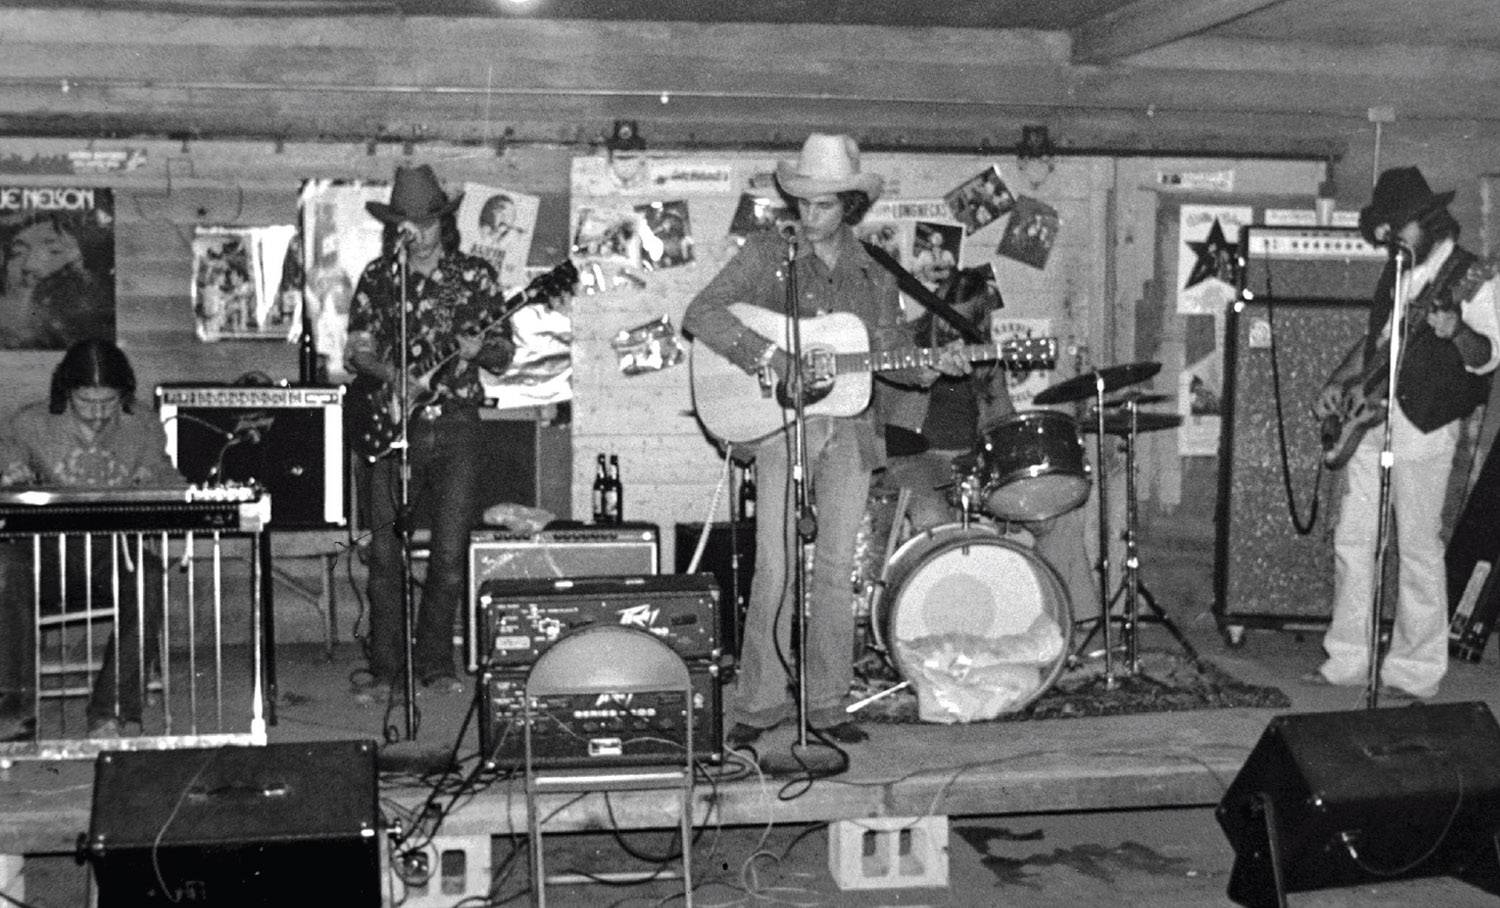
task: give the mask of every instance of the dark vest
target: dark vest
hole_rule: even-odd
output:
[[[1490,382],[1489,375],[1476,375],[1465,368],[1457,347],[1449,340],[1439,339],[1425,322],[1425,312],[1433,307],[1458,309],[1464,300],[1475,292],[1477,285],[1472,278],[1465,280],[1479,259],[1465,249],[1455,246],[1448,259],[1408,312],[1413,328],[1406,333],[1406,348],[1398,382],[1397,399],[1407,418],[1421,431],[1430,432],[1470,413],[1488,398]],[[1377,285],[1371,310],[1365,350],[1367,364],[1374,363],[1376,354],[1384,360],[1384,350],[1377,354],[1375,342],[1393,310],[1394,261],[1386,265]],[[1415,304],[1421,304],[1425,310],[1417,313]]]

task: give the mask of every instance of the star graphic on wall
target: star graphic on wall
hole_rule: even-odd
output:
[[[1216,217],[1207,236],[1203,241],[1188,241],[1187,244],[1197,257],[1183,289],[1192,287],[1207,279],[1215,278],[1231,285],[1237,284],[1238,274],[1237,258],[1238,244],[1226,242],[1220,221]]]

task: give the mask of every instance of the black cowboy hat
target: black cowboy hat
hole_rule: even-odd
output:
[[[463,193],[451,198],[444,192],[430,165],[397,166],[389,204],[373,201],[365,203],[369,213],[383,222],[393,224],[405,221],[419,222],[434,220],[455,211],[462,201]]]
[[[1371,202],[1360,211],[1359,228],[1367,241],[1376,244],[1386,241],[1390,235],[1408,223],[1450,203],[1455,195],[1455,191],[1434,194],[1419,169],[1415,167],[1391,168],[1381,173],[1374,189]]]

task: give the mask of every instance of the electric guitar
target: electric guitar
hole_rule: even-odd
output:
[[[803,349],[801,378],[810,391],[803,408],[809,416],[853,416],[863,411],[870,402],[873,373],[935,364],[941,356],[941,349],[913,347],[872,353],[868,329],[859,317],[848,312],[798,319]],[[718,439],[735,444],[757,441],[781,430],[790,422],[792,409],[779,388],[770,386],[764,374],[750,375],[697,340],[690,350],[690,380],[696,412],[705,429]],[[1011,368],[1050,368],[1056,360],[1057,342],[1052,338],[1025,338],[998,344],[969,345],[963,349],[969,362],[999,361]],[[730,304],[729,308],[748,328],[765,337],[783,337],[788,323],[784,316],[750,304]]]
[[[403,421],[421,407],[437,402],[437,392],[430,387],[430,380],[458,355],[457,337],[435,346],[424,356],[408,362],[408,398],[402,401],[398,383],[381,381],[358,375],[351,383],[346,399],[350,431],[350,448],[371,463],[390,453],[400,436]],[[523,290],[486,311],[473,327],[481,339],[503,328],[514,314],[526,305],[547,300],[571,291],[578,281],[578,273],[572,261],[568,260],[531,281]]]
[[[1330,469],[1339,470],[1349,461],[1368,430],[1384,422],[1389,385],[1389,365],[1390,339],[1388,335],[1380,341],[1367,363],[1363,374],[1347,386],[1344,403],[1338,412],[1322,417],[1320,424],[1320,437],[1323,463]],[[1462,301],[1470,299],[1482,285],[1497,273],[1494,264],[1482,259],[1471,264],[1465,274],[1452,284],[1451,292],[1440,298],[1436,292],[1447,280],[1447,273],[1439,273],[1408,307],[1403,345],[1410,342],[1432,311],[1454,311]]]

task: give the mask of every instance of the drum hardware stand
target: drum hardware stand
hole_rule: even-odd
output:
[[[1107,473],[1105,466],[1105,404],[1106,382],[1104,375],[1096,370],[1094,377],[1096,408],[1096,470],[1098,497],[1099,526],[1098,530],[1099,542],[1098,562],[1100,613],[1095,629],[1102,629],[1104,640],[1104,682],[1106,690],[1115,690],[1120,684],[1114,673],[1113,650],[1110,615],[1113,598],[1109,592],[1109,546],[1110,538],[1108,512]]]
[[[1129,431],[1125,434],[1124,450],[1126,457],[1126,527],[1124,532],[1125,552],[1123,576],[1110,601],[1111,609],[1122,595],[1126,598],[1122,629],[1127,674],[1134,675],[1140,673],[1138,640],[1139,625],[1144,622],[1161,624],[1173,636],[1189,659],[1195,663],[1199,661],[1198,654],[1181,630],[1162,609],[1140,579],[1140,559],[1138,547],[1138,502],[1136,444],[1138,432],[1137,401],[1131,399],[1125,405],[1129,414]],[[1142,617],[1139,613],[1139,604],[1143,600],[1152,614]],[[1096,626],[1078,649],[1084,649],[1092,637]]]

